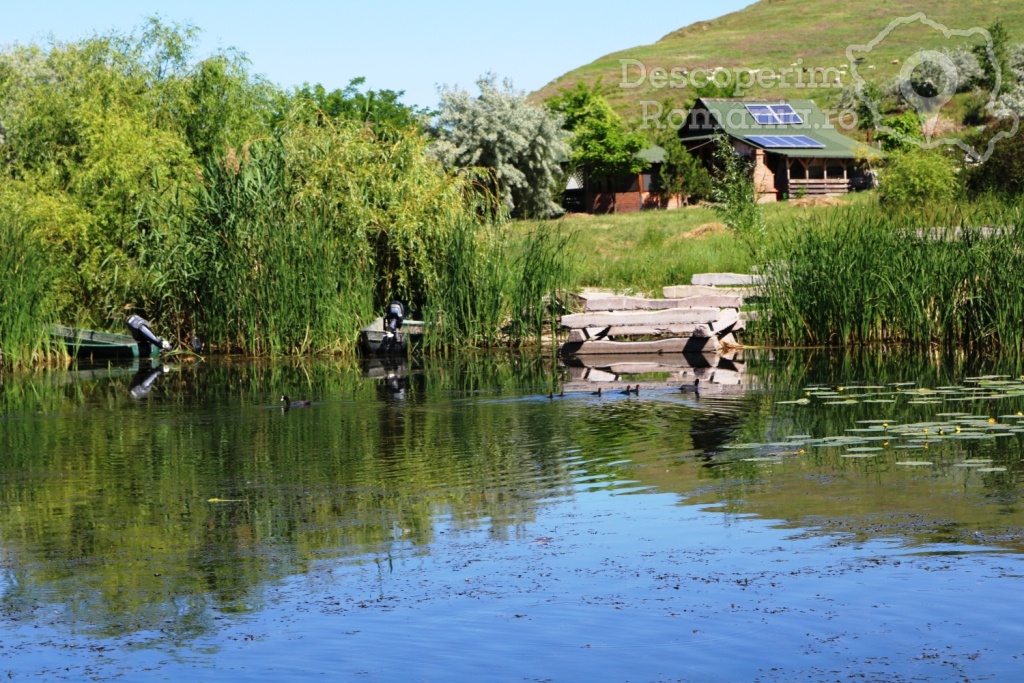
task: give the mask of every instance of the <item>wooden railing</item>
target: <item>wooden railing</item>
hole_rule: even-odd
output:
[[[841,178],[835,179],[791,179],[789,181],[789,193],[791,199],[802,195],[814,196],[812,195],[832,195],[845,194],[850,191],[850,180]]]

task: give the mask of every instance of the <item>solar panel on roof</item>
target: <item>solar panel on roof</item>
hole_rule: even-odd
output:
[[[755,144],[765,148],[825,148],[824,144],[806,135],[781,135],[777,136],[748,136],[748,139]]]
[[[803,120],[789,104],[746,104],[745,107],[754,119],[757,124],[764,125],[791,125],[802,124]]]
[[[803,123],[802,119],[789,104],[771,105],[771,107],[773,112],[782,124],[801,124]]]
[[[796,136],[792,136],[797,143],[800,143],[800,146],[811,148],[822,148],[826,145],[806,135],[798,135]]]
[[[774,124],[778,123],[777,117],[768,105],[745,105],[747,110],[758,124],[765,125]]]

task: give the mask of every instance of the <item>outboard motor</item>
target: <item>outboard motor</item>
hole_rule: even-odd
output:
[[[171,350],[171,344],[162,338],[156,336],[150,328],[150,323],[146,320],[137,315],[132,315],[127,319],[127,324],[132,336],[140,346],[140,351],[144,352],[148,349],[143,348],[143,345],[155,345],[164,351]]]
[[[395,300],[390,303],[387,309],[384,319],[384,329],[387,337],[393,337],[401,326],[404,318],[404,307],[399,301]]]

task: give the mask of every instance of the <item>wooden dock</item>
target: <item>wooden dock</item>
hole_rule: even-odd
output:
[[[745,328],[747,318],[740,313],[745,297],[755,296],[761,283],[760,276],[728,273],[694,275],[691,285],[666,287],[663,292],[665,299],[655,299],[617,295],[606,292],[585,292],[580,295],[582,312],[563,315],[560,326],[569,330],[567,339],[560,349],[565,356],[621,354],[698,354],[719,353],[741,346],[737,335]]]
[[[699,380],[698,393],[702,396],[740,395],[748,389],[743,349],[736,349],[724,354],[661,354],[589,355],[575,356],[565,360],[569,377],[563,388],[566,393],[581,392],[593,393],[600,387],[603,393],[621,392],[627,387],[639,387],[641,391],[662,390],[677,391],[695,386],[695,380]]]

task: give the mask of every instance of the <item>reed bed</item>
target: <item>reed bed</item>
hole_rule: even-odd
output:
[[[841,208],[800,223],[793,221],[778,228],[765,247],[767,307],[771,312],[758,327],[761,338],[774,343],[804,345],[849,345],[882,342],[966,348],[984,351],[1021,350],[1024,333],[1024,291],[1020,288],[1018,274],[1024,266],[1024,226],[1018,207],[949,207],[926,212],[890,212],[874,205]]]
[[[409,317],[422,317],[429,323],[428,350],[437,351],[453,347],[519,344],[529,336],[539,338],[551,292],[572,286],[566,236],[549,228],[515,239],[504,212],[475,190],[473,174],[448,175],[426,154],[424,137],[412,132],[377,140],[368,129],[353,125],[310,125],[301,118],[276,138],[262,140],[231,156],[207,159],[199,181],[191,191],[172,195],[153,209],[152,223],[159,226],[148,253],[158,299],[157,317],[173,327],[181,339],[195,334],[219,350],[261,354],[352,353],[362,327],[378,316],[390,299],[404,300]]]
[[[26,226],[11,215],[0,217],[0,281],[0,369],[30,367],[44,362],[51,357],[62,357],[62,349],[50,347],[46,326],[56,320],[52,292],[53,276],[45,254]]]
[[[482,227],[465,226],[451,233],[443,255],[437,281],[426,306],[426,318],[437,323],[428,329],[427,347],[434,351],[455,348],[519,345],[532,339],[539,343],[544,332],[554,319],[564,294],[576,285],[576,262],[571,245],[575,235],[563,231],[556,225],[539,226],[529,233],[516,234],[508,224]]]

